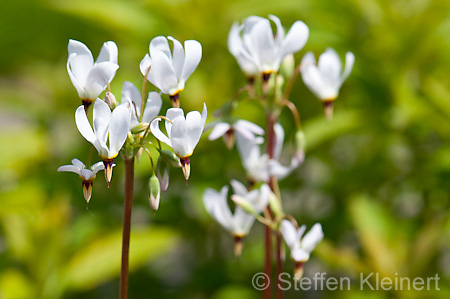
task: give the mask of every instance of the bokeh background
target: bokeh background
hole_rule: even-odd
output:
[[[66,72],[67,44],[70,37],[82,41],[97,55],[103,42],[112,39],[119,47],[119,69],[111,88],[119,99],[123,81],[128,80],[140,86],[142,81],[138,66],[152,38],[158,35],[171,35],[179,40],[196,39],[203,44],[203,58],[197,70],[190,78],[182,95],[182,107],[186,110],[200,110],[204,101],[208,105],[210,122],[213,111],[229,100],[245,81],[234,59],[227,51],[226,40],[231,23],[251,15],[277,14],[287,29],[296,20],[302,20],[310,27],[310,38],[304,49],[295,55],[297,63],[307,50],[319,54],[331,45],[343,57],[347,50],[356,55],[355,66],[336,103],[335,119],[325,122],[320,104],[298,78],[291,99],[300,110],[308,143],[306,162],[280,185],[286,211],[308,226],[321,221],[326,236],[306,266],[305,275],[311,276],[319,270],[335,277],[352,277],[351,291],[288,291],[287,298],[450,298],[450,229],[449,206],[450,154],[450,6],[448,1],[430,0],[313,0],[241,1],[181,0],[160,1],[94,0],[63,1],[59,0],[1,0],[0,11],[0,298],[116,298],[118,291],[123,195],[123,163],[118,159],[110,189],[100,175],[94,183],[94,193],[88,211],[82,194],[81,181],[73,174],[55,172],[76,157],[86,162],[91,147],[78,132],[74,122],[74,112],[80,102]],[[137,166],[132,224],[130,298],[260,298],[260,294],[252,288],[251,277],[263,268],[263,226],[257,223],[246,240],[241,260],[234,259],[232,238],[204,211],[201,192],[207,187],[219,189],[233,178],[246,179],[236,151],[227,151],[222,141],[209,142],[205,134],[192,158],[192,173],[187,187],[180,169],[173,169],[169,189],[163,196],[159,211],[155,214],[148,205],[149,162],[144,157]],[[359,291],[359,274],[372,272],[388,277],[426,277],[440,274],[439,291]],[[255,103],[241,105],[235,115],[265,126],[263,114]],[[287,131],[286,162],[292,150],[293,121],[287,112],[280,118]],[[283,269],[291,274],[292,264],[288,257]]]

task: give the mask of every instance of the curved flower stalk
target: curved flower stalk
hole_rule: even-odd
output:
[[[151,121],[157,116],[159,115],[162,105],[162,100],[160,94],[156,92],[150,92],[148,95],[147,100],[145,104],[144,112],[141,120],[141,112],[142,96],[137,87],[132,83],[128,81],[124,81],[122,89],[122,105],[127,105],[131,111],[131,115],[130,130],[136,126],[140,123],[142,123],[148,126]]]
[[[300,50],[305,45],[309,35],[309,30],[306,24],[301,21],[296,21],[286,35],[279,18],[273,15],[269,15],[269,19],[255,16],[251,16],[245,19],[242,25],[238,25],[238,23],[234,23],[230,31],[228,38],[228,47],[231,54],[237,59],[238,63],[243,71],[247,76],[252,77],[262,74],[268,79],[268,75],[279,70],[280,65],[283,58]],[[276,33],[273,32],[270,22],[271,19],[276,25]]]
[[[232,124],[224,122],[219,122],[215,123],[213,129],[210,134],[208,138],[210,141],[215,140],[222,136],[229,150],[234,146],[235,139],[235,135],[238,134],[252,142],[256,143],[260,141],[261,138],[257,138],[257,134],[258,136],[264,135],[264,130],[257,125],[246,120],[238,120]]]
[[[306,225],[302,225],[300,228],[296,228],[293,223],[287,220],[281,220],[281,232],[286,243],[290,249],[291,257],[296,263],[295,270],[295,278],[300,279],[302,275],[303,271],[302,265],[310,259],[310,254],[316,246],[323,238],[324,234],[323,233],[321,224],[319,223],[314,224],[310,231],[303,236],[306,229]]]
[[[338,97],[339,91],[343,83],[351,73],[354,64],[355,58],[353,53],[348,52],[346,54],[344,71],[342,73],[342,64],[338,55],[334,49],[328,48],[325,52],[321,54],[317,64],[316,62],[314,54],[311,52],[306,53],[301,62],[301,70],[302,78],[305,84],[320,100],[324,102],[326,117],[332,117],[332,102]]]
[[[239,206],[237,205],[233,215],[228,205],[227,200],[229,188],[228,186],[224,186],[219,192],[208,187],[203,194],[203,202],[206,210],[220,225],[234,236],[235,240],[235,252],[236,256],[240,255],[242,247],[242,238],[248,234],[255,220],[255,216],[245,211]],[[251,207],[255,214],[260,214],[268,204],[270,188],[266,185],[262,185],[260,189],[248,191],[245,186],[236,180],[232,180],[231,183],[235,195],[242,197],[247,202],[251,205]]]
[[[70,39],[68,46],[68,51],[67,70],[73,85],[74,85],[83,104],[87,109],[90,105],[105,89],[115,76],[116,72],[119,67],[118,62],[118,49],[115,43],[111,41],[105,42],[102,47],[100,53],[95,63],[91,51],[81,42]]]
[[[157,36],[151,41],[149,47],[149,51],[150,55],[146,54],[140,64],[141,73],[154,85],[161,90],[161,92],[170,96],[174,107],[179,108],[179,94],[184,88],[187,80],[197,67],[202,57],[202,48],[200,42],[193,40],[187,40],[184,44],[184,49],[180,42],[172,37]],[[173,42],[173,51],[170,50],[168,39]]]
[[[160,130],[159,125],[161,118],[157,118],[152,121],[150,127],[151,132],[157,139],[171,147],[180,159],[184,175],[187,181],[190,174],[190,161],[189,157],[192,155],[195,148],[200,139],[207,117],[207,109],[205,103],[203,109],[201,116],[198,111],[191,111],[184,116],[184,111],[180,108],[169,108],[166,114],[165,125],[167,136]]]
[[[278,160],[281,154],[284,138],[284,130],[280,124],[277,123],[274,125],[275,139],[274,159],[270,159],[268,153],[261,154],[260,144],[237,135],[237,147],[244,167],[250,180],[257,182],[267,182],[272,175],[278,179],[283,179],[292,172],[295,168],[299,166],[301,162],[298,157],[294,155],[289,166],[283,166]]]
[[[72,165],[66,165],[62,166],[57,169],[58,172],[72,172],[78,174],[82,181],[83,195],[88,205],[92,195],[93,181],[96,177],[97,172],[104,169],[103,162],[98,162],[93,165],[88,169],[86,168],[84,163],[77,159],[72,159]],[[116,165],[112,164],[112,167]]]
[[[78,129],[84,138],[92,144],[97,150],[99,155],[103,160],[105,168],[105,177],[108,184],[111,181],[113,160],[118,154],[126,140],[129,129],[131,118],[130,112],[126,107],[121,105],[115,108],[112,112],[109,106],[103,100],[99,99],[94,103],[93,114],[93,130],[87,117],[83,106],[79,106],[76,111],[75,116],[76,124]]]

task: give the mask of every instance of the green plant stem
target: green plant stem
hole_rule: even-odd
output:
[[[125,189],[124,212],[123,224],[122,247],[122,257],[120,278],[119,297],[121,299],[128,299],[128,284],[129,262],[129,253],[130,231],[132,208],[133,197],[134,181],[134,157],[130,158],[124,158],[125,174]]]

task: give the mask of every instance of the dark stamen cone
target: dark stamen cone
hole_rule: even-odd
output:
[[[92,189],[93,185],[92,181],[84,181],[82,182],[83,194],[85,199],[88,205],[92,195]]]
[[[295,266],[294,275],[294,279],[298,281],[302,278],[303,274],[303,262],[296,262]]]
[[[88,113],[89,108],[93,101],[90,99],[82,99],[82,103],[84,107],[86,114]]]
[[[325,117],[327,120],[331,120],[333,116],[333,112],[334,108],[333,105],[333,101],[325,101],[324,104],[324,111]]]
[[[179,97],[179,93],[176,94],[172,96],[170,96],[171,101],[173,109],[174,108],[180,108]]]
[[[186,182],[189,178],[190,174],[190,159],[188,158],[181,158],[180,161],[182,165],[182,169],[184,176],[186,180]]]
[[[105,159],[104,161],[103,159],[104,167],[105,178],[108,184],[108,188],[109,188],[109,184],[112,178],[113,166],[113,160],[111,159]]]
[[[264,95],[266,95],[268,93],[269,87],[269,81],[271,73],[263,73],[262,78],[262,90]]]
[[[234,131],[233,129],[229,129],[224,136],[225,142],[228,149],[231,150],[233,148],[235,141],[235,136]]]
[[[234,238],[235,244],[234,249],[235,257],[239,258],[241,256],[243,244],[242,239],[244,237],[240,236],[235,236]]]

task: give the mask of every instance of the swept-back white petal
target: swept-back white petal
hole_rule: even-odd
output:
[[[71,161],[74,166],[80,168],[78,169],[82,169],[85,168],[85,164],[81,161],[80,160],[75,158],[76,159],[72,159]]]
[[[85,88],[88,99],[94,99],[98,97],[100,93],[104,91],[108,83],[111,82],[114,77],[119,66],[111,62],[102,62],[95,65],[89,73],[86,79],[86,83]]]
[[[184,117],[184,111],[180,108],[169,108],[166,113],[166,118],[173,121],[176,118],[182,116],[180,117]],[[171,135],[171,129],[172,125],[170,122],[166,121],[165,124],[166,131],[169,136]]]
[[[232,189],[233,187],[234,194],[241,195],[239,196],[245,197],[248,192],[247,188],[240,182],[236,180],[231,180],[230,185],[231,183]]]
[[[285,32],[280,20],[277,16],[273,15],[269,15],[269,19],[270,19],[274,22],[276,26],[276,30],[275,43],[277,47],[281,47],[283,41],[285,36]]]
[[[99,55],[96,60],[96,63],[98,63],[106,61],[112,62],[116,64],[118,64],[118,48],[115,42],[111,41],[106,41],[103,45],[99,54]]]
[[[106,145],[108,134],[108,128],[110,123],[111,115],[111,110],[109,106],[101,99],[97,99],[94,104],[93,115],[93,125],[95,134],[97,139],[103,147],[107,147]]]
[[[172,147],[172,145],[170,139],[163,133],[162,132],[159,127],[159,123],[161,120],[161,118],[157,118],[153,120],[150,125],[150,130],[151,132],[157,139],[171,147]]]
[[[318,62],[318,66],[322,79],[328,84],[334,86],[339,86],[340,79],[342,67],[341,61],[337,53],[332,48],[328,48],[325,52],[320,55]]]
[[[149,70],[149,69],[151,66],[151,59],[149,55],[150,54],[146,54],[142,60],[141,61],[139,65],[140,70],[143,76],[145,77],[145,76]],[[147,78],[148,80],[148,77]]]
[[[159,88],[163,93],[167,94],[172,95],[171,93],[178,89],[178,80],[173,67],[172,62],[169,57],[164,54],[160,52],[155,52],[157,53],[151,55],[152,59],[152,66],[150,71],[149,78],[150,82]]]
[[[198,41],[192,40],[188,40],[184,42],[185,50],[185,59],[184,63],[183,70],[180,77],[179,77],[181,81],[185,82],[194,71],[197,67],[201,59],[202,55],[202,49],[201,45]]]
[[[305,234],[301,241],[301,247],[306,251],[310,253],[323,238],[324,234],[323,235],[322,227],[320,223],[315,223],[308,233]]]
[[[56,170],[59,172],[72,172],[77,174],[80,175],[80,173],[81,169],[73,165],[63,165],[65,166],[61,166]]]
[[[156,92],[149,92],[148,97],[145,108],[143,117],[142,118],[142,122],[146,123],[150,123],[156,116],[158,116],[162,106],[162,99],[160,94]]]
[[[351,72],[354,64],[355,58],[354,54],[352,52],[348,52],[346,53],[345,62],[345,66],[343,74],[341,76],[340,81],[340,85],[347,79]]]
[[[131,115],[129,110],[124,106],[119,106],[113,110],[111,117],[111,120],[109,126],[109,158],[114,158],[122,147],[126,140],[130,122],[131,120]]]
[[[191,139],[188,137],[186,128],[187,124],[185,118],[180,116],[174,119],[169,137],[172,144],[172,147],[175,153],[180,157],[187,157],[192,155],[193,148]]]
[[[84,178],[85,180],[89,180],[94,178],[95,177],[95,173],[94,173],[89,169],[82,169],[80,172],[80,176]]]
[[[210,141],[215,140],[220,137],[222,136],[231,128],[230,124],[223,122],[218,122],[214,127],[208,138]]]
[[[172,58],[173,62],[173,67],[175,71],[177,78],[181,78],[182,73],[185,59],[185,55],[183,47],[179,41],[170,36],[167,38],[173,42],[173,54]]]
[[[132,83],[128,81],[123,82],[122,91],[122,99],[127,98],[131,100],[134,104],[137,110],[137,115],[140,116],[141,102],[141,95],[138,88]]]
[[[255,220],[254,216],[246,212],[241,208],[240,207],[236,207],[233,217],[233,233],[237,235],[247,235],[249,232]]]
[[[304,22],[300,21],[296,21],[292,26],[288,32],[283,42],[280,57],[282,59],[287,55],[296,53],[303,48],[307,41],[309,36],[309,28]]]
[[[100,162],[95,163],[91,168],[95,175],[98,171],[105,169],[104,168],[104,164],[101,160]]]
[[[240,127],[244,128],[249,131],[257,135],[264,135],[264,129],[263,129],[259,126],[249,121],[245,120],[238,120],[234,125],[235,128]]]
[[[187,141],[192,149],[197,145],[198,141],[199,141],[203,131],[203,124],[201,116],[199,112],[197,111],[192,111],[188,113],[187,112],[185,125],[186,127],[186,132],[188,139]]]
[[[254,26],[251,33],[251,43],[252,47],[248,49],[254,56],[256,61],[260,68],[261,72],[272,70],[274,58],[274,41],[272,29],[270,23],[267,19],[265,19],[257,23]],[[278,69],[274,69],[275,72]]]
[[[168,41],[166,37],[162,36],[158,36],[154,38],[153,38],[149,46],[149,52],[152,59],[155,59],[154,55],[160,52],[164,54],[166,56],[172,61],[172,57]]]
[[[228,187],[226,186],[221,189],[220,193],[213,189],[209,188],[206,189],[203,196],[203,200],[205,208],[210,215],[226,229],[232,231],[232,216],[231,212],[227,203],[227,199]]]
[[[284,139],[285,135],[283,127],[278,123],[274,124],[275,141],[274,152],[274,157],[275,159],[279,159],[283,147]]]
[[[76,89],[78,94],[80,98],[86,98],[85,93],[84,85],[85,83],[85,76],[83,80],[84,81],[80,81],[75,75],[72,71],[71,66],[72,59],[78,55],[75,53],[73,53],[69,55],[66,66],[70,79],[72,83]]]
[[[281,232],[286,243],[291,249],[291,251],[294,246],[294,245],[299,243],[299,239],[297,237],[297,231],[294,225],[289,221],[285,219],[281,221]]]
[[[82,105],[77,108],[77,109],[75,113],[75,119],[77,127],[82,136],[89,142],[92,144],[94,144],[96,140],[96,137],[93,131],[88,119],[83,105]]]

